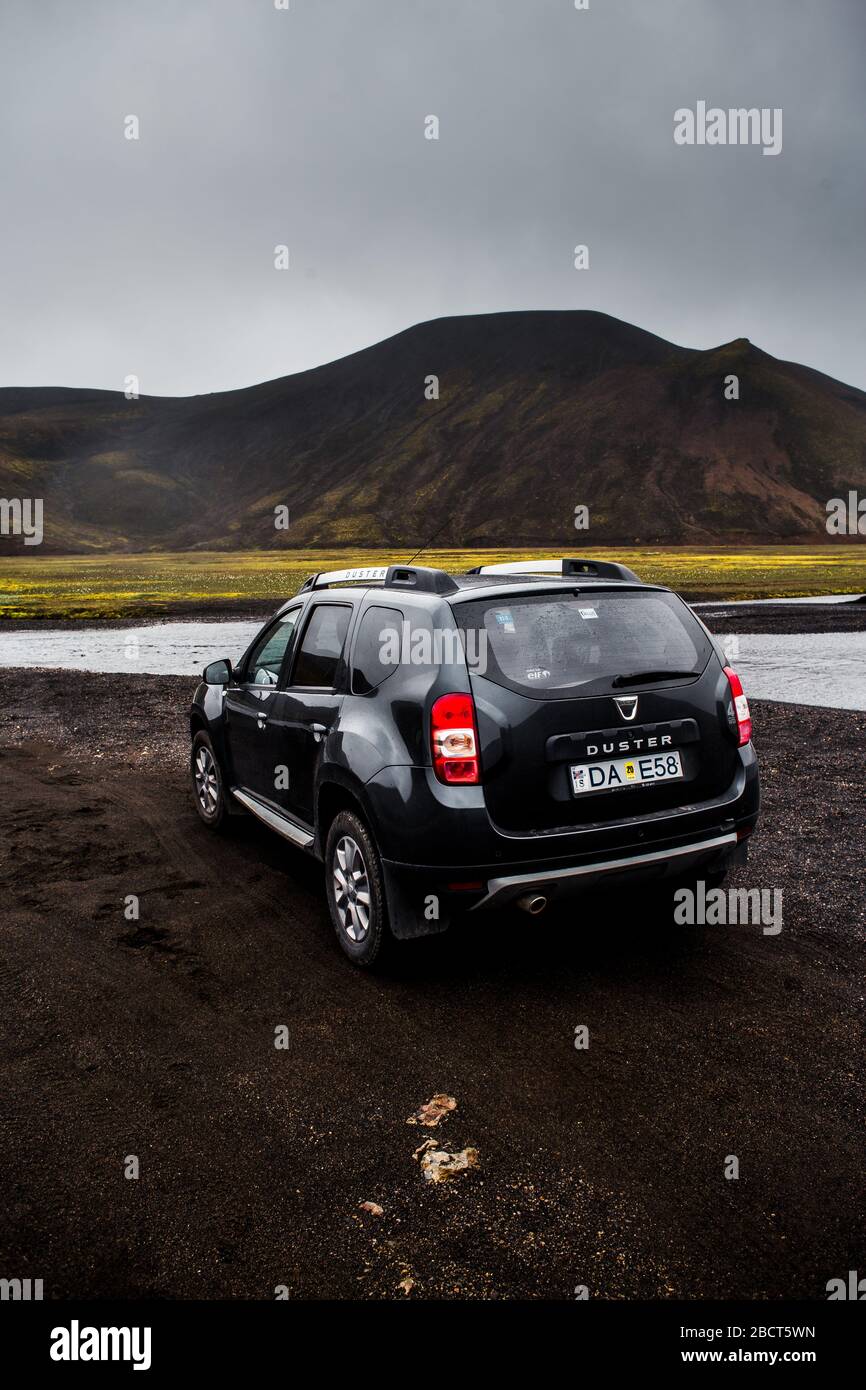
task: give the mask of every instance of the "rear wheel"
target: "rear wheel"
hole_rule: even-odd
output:
[[[329,830],[325,849],[326,890],[331,918],[342,949],[354,964],[368,968],[377,961],[390,938],[383,880],[377,852],[371,836],[363,822],[352,812],[344,811],[337,815]]]
[[[201,819],[209,828],[222,832],[228,827],[229,815],[225,787],[221,769],[209,735],[202,730],[194,736],[191,753],[191,775],[196,808]]]

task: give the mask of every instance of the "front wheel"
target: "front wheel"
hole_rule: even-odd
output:
[[[352,962],[360,967],[369,967],[380,958],[383,949],[390,939],[384,886],[377,852],[371,836],[363,822],[350,811],[338,813],[329,830],[325,853],[326,889],[331,918],[341,947]]]
[[[193,738],[190,769],[196,808],[201,819],[210,829],[223,832],[227,827],[229,814],[222,772],[209,735],[201,729]]]

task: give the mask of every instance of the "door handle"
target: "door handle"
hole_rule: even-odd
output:
[[[317,743],[320,743],[325,736],[327,732],[326,726],[320,723],[313,722],[310,727],[314,738]]]

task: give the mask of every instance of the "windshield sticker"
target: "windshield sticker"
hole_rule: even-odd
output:
[[[598,615],[596,610],[593,608],[579,608],[578,611],[582,619],[596,619]]]
[[[494,616],[500,631],[512,634],[515,632],[515,628],[512,614],[510,610],[494,610]]]
[[[526,669],[526,678],[533,681],[550,679],[550,670],[538,667]]]

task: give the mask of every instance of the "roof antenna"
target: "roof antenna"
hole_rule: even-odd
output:
[[[446,518],[446,520],[429,538],[410,559],[406,564],[411,565],[422,553],[428,549],[431,545],[439,536],[448,524],[451,518]]]

